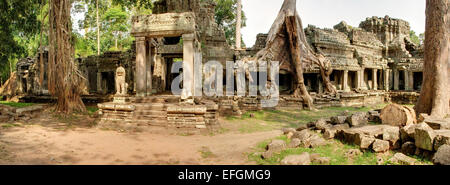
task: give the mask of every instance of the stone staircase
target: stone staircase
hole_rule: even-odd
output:
[[[190,105],[180,104],[180,98],[176,96],[152,96],[150,97],[136,97],[126,98],[125,103],[119,103],[111,102],[98,104],[101,114],[100,126],[127,128],[133,128],[143,126],[157,126],[181,128],[195,128],[200,129],[207,128],[207,125],[216,125],[218,117],[218,107],[216,104],[200,105]]]

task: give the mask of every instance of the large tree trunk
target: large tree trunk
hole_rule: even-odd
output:
[[[297,83],[295,88],[297,92],[293,94],[301,96],[307,108],[312,108],[313,104],[313,101],[308,92],[304,83],[303,72],[302,64],[301,59],[301,49],[299,48],[299,44],[296,43],[300,42],[300,40],[298,34],[297,26],[297,21],[295,16],[289,16],[285,18],[285,24],[288,37],[289,45],[290,50],[294,67],[295,67]]]
[[[329,61],[321,54],[315,54],[310,47],[306,40],[306,37],[303,28],[301,19],[296,10],[296,0],[285,0],[280,11],[269,32],[266,42],[266,47],[257,53],[256,56],[257,61],[261,60],[270,61],[278,61],[281,63],[292,63],[295,83],[293,96],[298,97],[303,97],[305,100],[305,106],[312,109],[312,99],[306,89],[303,76],[303,67],[306,66],[315,64],[319,66],[321,70],[321,75],[324,82],[325,89],[327,93],[335,94],[336,90],[329,79],[332,69]]]
[[[242,5],[241,0],[237,0],[237,12],[236,17],[237,15],[236,28],[236,38],[235,36],[236,44],[236,49],[241,49],[241,34],[242,12]]]
[[[450,111],[450,58],[449,54],[450,46],[449,47],[450,39],[450,23],[449,0],[426,0],[426,20],[425,43],[425,48],[424,69],[423,73],[424,77],[420,96],[415,108],[417,113],[427,113],[434,117],[441,118],[445,117]]]
[[[57,97],[56,111],[66,113],[70,113],[74,111],[84,111],[86,110],[80,96],[82,92],[83,80],[74,62],[73,57],[74,50],[71,44],[71,27],[70,18],[71,0],[50,0],[49,5],[49,54],[48,69],[49,91],[53,96]]]

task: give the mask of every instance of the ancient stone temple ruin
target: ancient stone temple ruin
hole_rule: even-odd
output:
[[[245,111],[262,109],[259,96],[233,96],[193,98],[195,88],[207,76],[195,62],[199,60],[202,64],[214,60],[225,66],[227,61],[235,62],[239,59],[252,57],[266,45],[267,34],[258,34],[255,45],[245,50],[235,50],[227,44],[224,31],[214,20],[215,3],[211,0],[158,0],[155,4],[151,15],[140,15],[132,18],[132,34],[135,38],[135,43],[129,51],[121,52],[105,52],[103,55],[77,59],[77,64],[87,80],[86,96],[106,97],[117,93],[116,70],[121,65],[125,71],[126,97],[114,97],[110,102],[98,104],[102,114],[102,123],[107,124],[137,126],[146,125],[169,126],[180,128],[212,128],[218,125],[218,115],[238,115]],[[314,100],[316,107],[337,106],[359,106],[384,102],[389,100],[410,103],[414,101],[421,86],[422,79],[423,49],[410,41],[410,27],[408,22],[387,16],[383,18],[375,17],[368,18],[360,24],[358,28],[349,26],[344,21],[331,28],[324,29],[309,25],[305,30],[307,41],[315,52],[322,52],[331,62],[333,70],[330,79],[338,91],[337,95],[325,95],[319,67],[315,65],[308,66],[304,72],[305,83]],[[25,95],[47,95],[46,85],[36,85],[39,75],[38,60],[25,59],[17,64],[20,94]],[[301,108],[303,99],[292,97],[293,85],[292,67],[289,63],[280,64],[280,99],[277,108]],[[175,95],[171,92],[173,82],[182,77],[182,91]],[[172,69],[174,65],[179,65],[183,68],[173,74]],[[194,79],[194,73],[203,74],[201,79]],[[223,87],[226,88],[226,81],[231,79],[224,78]]]

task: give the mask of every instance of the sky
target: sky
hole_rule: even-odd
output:
[[[425,0],[297,0],[297,9],[305,28],[309,24],[322,28],[330,28],[342,21],[354,27],[358,27],[360,22],[364,21],[368,17],[376,16],[381,17],[388,15],[393,18],[397,18],[405,20],[409,22],[412,30],[418,34],[424,32],[425,28]],[[267,33],[276,17],[284,0],[242,0],[243,8],[247,18],[247,26],[242,29],[243,39],[248,48],[254,45],[257,33]]]

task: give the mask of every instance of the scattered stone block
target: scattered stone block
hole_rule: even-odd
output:
[[[289,155],[284,158],[281,162],[282,165],[310,165],[311,163],[310,157],[309,153],[306,152],[299,155]]]
[[[313,135],[310,139],[309,137],[310,143],[310,147],[312,148],[316,148],[322,146],[324,146],[328,144],[325,139],[317,135]]]
[[[356,138],[355,144],[361,147],[359,148],[362,149],[369,149],[371,145],[372,145],[375,140],[375,138],[370,136],[362,135],[358,134]]]
[[[401,147],[400,142],[400,128],[395,126],[387,126],[385,127],[384,127],[382,136],[383,140],[388,141],[389,141],[390,145],[392,149],[397,149]]]
[[[301,131],[307,129],[308,129],[308,125],[307,124],[303,124],[299,126],[296,130],[297,131]]]
[[[349,159],[352,159],[362,154],[362,152],[358,149],[350,149],[343,155]]]
[[[376,152],[379,153],[388,151],[390,146],[389,141],[379,140],[381,139],[376,139],[372,145],[372,149]]]
[[[450,130],[435,130],[436,135],[434,143],[434,150],[436,150],[436,151],[443,145],[450,145]]]
[[[407,165],[413,165],[417,163],[417,160],[408,156],[407,156],[404,154],[400,153],[396,153],[390,160],[389,158],[389,162],[396,164]]]
[[[407,142],[403,143],[403,144],[401,148],[401,152],[406,155],[414,155],[416,150],[416,148],[415,143],[408,141],[410,142]]]
[[[351,127],[353,127],[367,124],[368,122],[368,117],[367,113],[363,112],[358,112],[348,117],[346,121],[348,122]]]
[[[400,137],[402,142],[413,141],[414,139],[415,129],[417,125],[418,124],[410,124],[405,126],[400,129]]]
[[[289,148],[295,148],[299,147],[302,143],[300,139],[296,138],[292,139],[290,143],[288,145]]]
[[[270,142],[267,147],[267,151],[277,152],[281,151],[286,148],[286,144],[285,141],[281,140],[273,140],[272,142],[271,140],[271,144]]]
[[[344,124],[345,124],[346,120],[347,120],[347,116],[334,116],[336,117],[332,117],[331,120],[331,124],[335,125]]]
[[[417,125],[415,129],[415,135],[414,133],[415,143],[416,147],[426,150],[431,151],[433,151],[434,145],[434,140],[436,136],[436,134],[432,128],[430,127],[425,123],[421,123]]]
[[[443,146],[439,147],[432,160],[434,164],[439,165],[450,165],[450,145],[441,145]]]
[[[286,135],[291,132],[294,133],[296,132],[296,129],[292,128],[282,128],[282,131],[284,135]]]

